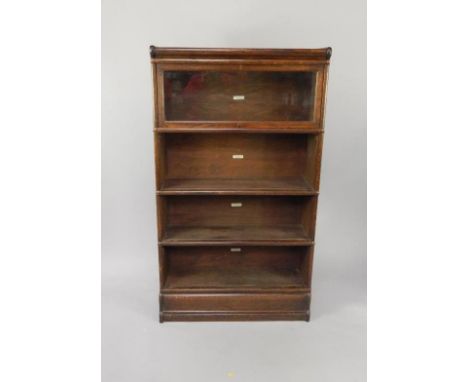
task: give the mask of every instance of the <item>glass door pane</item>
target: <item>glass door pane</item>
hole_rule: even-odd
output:
[[[164,71],[165,121],[313,121],[313,116],[316,76],[316,72],[280,71]]]

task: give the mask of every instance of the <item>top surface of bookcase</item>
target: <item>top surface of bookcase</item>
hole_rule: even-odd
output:
[[[288,60],[301,60],[326,61],[330,59],[332,52],[330,47],[318,49],[262,49],[240,48],[183,48],[161,47],[150,46],[150,55],[152,59],[157,60],[186,59],[252,59],[279,60],[283,59]]]

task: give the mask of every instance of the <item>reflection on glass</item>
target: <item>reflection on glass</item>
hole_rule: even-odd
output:
[[[165,116],[167,121],[311,121],[313,117],[313,106],[315,83],[315,72],[224,72],[202,71],[165,71],[164,76]]]

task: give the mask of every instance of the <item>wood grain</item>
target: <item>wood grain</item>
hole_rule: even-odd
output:
[[[279,191],[283,190],[307,194],[315,194],[317,189],[313,187],[315,180],[315,173],[318,169],[313,164],[321,153],[316,147],[320,142],[321,135],[278,134],[257,134],[253,135],[239,134],[165,134],[163,139],[158,139],[165,142],[164,148],[159,150],[158,158],[160,163],[159,186],[159,191],[187,191],[214,190],[217,186],[220,191],[235,189],[249,191]],[[240,153],[243,157],[239,161],[232,157]]]
[[[162,186],[158,194],[163,195],[316,195],[318,194],[305,179],[306,178],[292,178],[262,179],[257,178],[241,179],[226,179],[222,178],[218,179],[167,179]]]
[[[308,285],[305,265],[311,256],[310,247],[241,247],[221,247],[201,246],[188,248],[180,247],[170,247],[165,249],[164,261],[168,270],[168,276],[162,286],[163,292],[168,293],[172,292],[215,291],[240,291],[245,292],[263,290],[281,290],[285,288],[305,291]]]

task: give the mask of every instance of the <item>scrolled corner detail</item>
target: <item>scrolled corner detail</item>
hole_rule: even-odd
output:
[[[154,59],[155,57],[156,59],[156,54],[157,54],[156,52],[157,48],[155,46],[151,45],[149,49],[150,49],[150,57]]]

